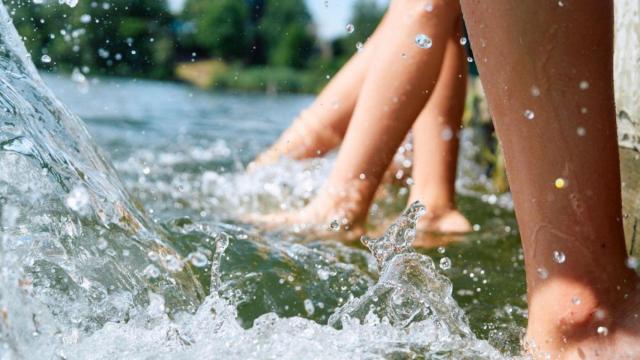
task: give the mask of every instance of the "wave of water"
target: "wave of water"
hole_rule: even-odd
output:
[[[286,234],[266,235],[253,228],[222,223],[220,219],[242,212],[275,206],[298,207],[318,189],[320,169],[326,169],[328,162],[290,163],[288,173],[299,175],[287,179],[291,186],[281,186],[284,179],[268,169],[251,177],[205,172],[196,181],[169,176],[156,183],[137,182],[124,185],[91,138],[82,121],[57,100],[40,79],[4,8],[0,6],[0,217],[2,229],[0,249],[0,359],[229,358],[320,358],[502,358],[501,354],[473,334],[463,312],[451,296],[452,286],[429,258],[410,249],[420,205],[411,206],[381,238],[364,241],[373,253],[335,243],[297,242]],[[179,207],[192,209],[178,217],[156,221],[127,193],[127,187],[142,196],[154,196],[154,207]],[[180,163],[179,153],[167,153],[159,161],[156,154],[133,156],[129,159],[149,159],[155,167]],[[215,143],[211,151],[189,154],[193,158],[210,161],[210,155],[226,151]],[[133,162],[130,171],[153,171]],[[126,172],[126,159],[117,166]]]

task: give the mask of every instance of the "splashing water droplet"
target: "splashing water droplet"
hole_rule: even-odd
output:
[[[434,8],[432,3],[427,3],[424,8],[425,8],[425,11],[430,12],[432,12]]]
[[[556,250],[556,251],[553,252],[553,259],[556,263],[561,264],[565,262],[566,261],[566,257],[564,253],[561,251]]]
[[[338,220],[336,219],[334,219],[330,224],[329,226],[329,230],[332,231],[336,232],[340,230],[340,224]]]
[[[437,252],[440,254],[444,254],[446,250],[445,247],[441,246],[440,245],[437,249]]]
[[[160,277],[160,272],[158,268],[155,265],[151,264],[144,269],[144,275],[148,278],[157,278],[159,275]]]
[[[447,270],[451,268],[452,264],[451,260],[447,257],[440,258],[439,265],[442,270]]]
[[[577,135],[582,137],[586,135],[586,129],[583,127],[578,127],[576,130]]]
[[[50,56],[45,54],[43,56],[42,54],[41,61],[43,63],[51,63],[52,60]]]
[[[467,57],[467,61],[468,63],[472,63],[474,61],[472,57],[468,56],[470,57]]]
[[[356,48],[358,52],[362,51],[364,48],[364,44],[361,42],[357,42],[356,44]]]
[[[461,37],[459,41],[462,46],[463,44],[463,46],[467,44],[467,38],[463,36],[464,37]]]
[[[584,80],[579,83],[579,88],[582,90],[587,90],[590,86],[590,84],[585,80]]]
[[[91,15],[88,14],[84,14],[80,16],[80,22],[84,24],[86,24],[90,22],[91,20]]]
[[[603,326],[599,326],[596,331],[598,335],[603,336],[607,336],[609,332],[607,327]]]
[[[315,311],[315,307],[311,299],[305,299],[303,303],[304,303],[304,307],[306,312],[308,316],[312,316],[313,315]]]
[[[532,110],[526,109],[523,114],[525,118],[529,120],[533,120],[535,118],[535,114]]]
[[[415,39],[415,42],[418,47],[425,49],[427,49],[432,47],[432,42],[431,38],[424,34],[418,34]]]
[[[353,33],[355,29],[354,25],[352,24],[348,24],[347,23],[346,28],[347,33]]]
[[[575,296],[573,296],[571,300],[572,304],[577,305],[581,304],[581,299],[579,297]]]
[[[538,276],[542,279],[547,279],[549,274],[547,270],[544,268],[538,268],[537,271]]]
[[[540,96],[541,93],[539,88],[537,86],[533,85],[531,88],[531,92],[532,96],[536,97]]]
[[[362,172],[359,176],[360,181],[361,180],[365,180],[366,179],[366,175],[363,173]]]
[[[627,258],[625,262],[626,266],[631,269],[636,270],[640,264],[640,261],[635,257],[631,256]]]
[[[82,186],[75,186],[72,190],[68,195],[65,202],[69,209],[82,215],[86,214],[88,210],[90,200],[88,191]]]

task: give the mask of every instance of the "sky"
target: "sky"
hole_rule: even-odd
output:
[[[309,10],[310,11],[317,26],[318,34],[322,39],[331,39],[344,34],[346,26],[351,16],[351,11],[356,0],[305,0]],[[170,7],[173,11],[179,11],[186,0],[168,0]],[[389,0],[375,0],[380,4],[387,4]]]

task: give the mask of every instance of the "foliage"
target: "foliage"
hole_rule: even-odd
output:
[[[165,78],[172,75],[174,58],[174,45],[171,33],[171,23],[172,19],[163,2],[152,0],[112,0],[100,3],[96,2],[81,1],[73,8],[53,0],[45,1],[41,4],[35,4],[29,0],[14,0],[7,2],[17,28],[37,65],[66,71],[77,68],[113,75],[143,75],[148,77]],[[46,54],[52,59],[51,63],[38,61]]]
[[[374,31],[380,22],[384,14],[385,9],[379,6],[375,0],[358,0],[354,6],[352,18],[350,22],[354,27],[353,33],[349,34],[344,37],[338,39],[333,42],[333,50],[340,64],[346,62],[356,50],[356,45],[359,41],[364,44]]]
[[[250,33],[249,11],[246,3],[240,0],[189,0],[186,5],[181,17],[188,22],[194,22],[193,31],[183,38],[184,44],[188,47],[204,49],[209,56],[227,60],[236,60],[246,58],[250,41]]]

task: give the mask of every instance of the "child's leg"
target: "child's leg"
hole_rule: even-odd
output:
[[[412,176],[414,183],[411,189],[410,204],[419,199],[429,211],[421,219],[418,225],[419,230],[449,233],[469,232],[471,227],[466,218],[455,209],[455,183],[459,141],[458,136],[465,103],[467,80],[466,52],[460,43],[461,31],[455,31],[449,39],[442,68],[432,95],[413,126],[413,165]]]
[[[389,26],[396,31],[384,32],[379,41],[384,45],[376,49],[375,55],[359,96],[355,110],[331,176],[321,193],[307,208],[287,221],[307,223],[327,223],[338,216],[345,223],[359,224],[364,221],[370,204],[381,179],[395,152],[428,99],[438,78],[447,42],[459,19],[459,6],[456,1],[439,0],[431,2],[433,6],[431,11],[425,10],[424,1],[400,0],[392,3],[388,12]],[[417,34],[425,34],[431,38],[432,44],[427,48],[418,47],[415,41]]]
[[[269,149],[258,156],[254,163],[256,165],[264,165],[275,162],[282,156],[294,159],[301,159],[314,157],[325,154],[339,145],[343,138],[354,110],[356,102],[367,72],[383,33],[389,30],[386,14],[381,22],[365,45],[364,49],[353,56],[332,79],[308,108],[304,110],[294,122]]]
[[[621,220],[620,180],[613,94],[612,63],[613,25],[612,0],[559,1],[519,0],[463,0],[462,4],[477,62],[495,121],[496,129],[503,146],[524,249],[529,301],[528,339],[536,344],[532,352],[542,355],[547,351],[555,358],[635,358],[640,352],[637,282],[635,274],[625,266],[626,253]]]

